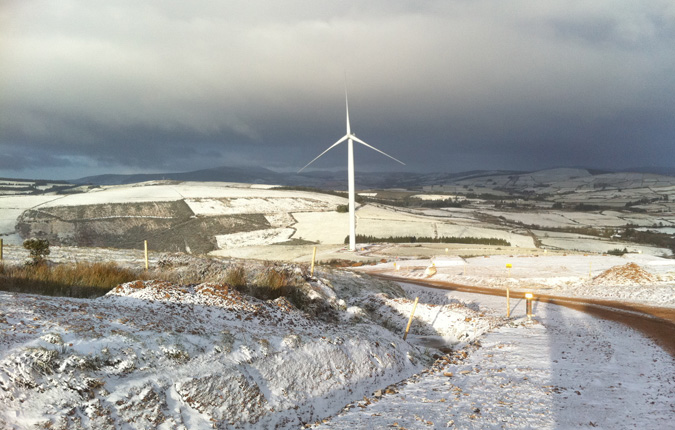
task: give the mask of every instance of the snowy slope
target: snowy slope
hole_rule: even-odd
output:
[[[316,295],[334,306],[335,320],[325,313],[321,320],[299,311],[284,298],[263,302],[217,284],[181,285],[152,281],[123,284],[104,297],[92,300],[44,297],[0,292],[0,427],[21,428],[205,428],[234,426],[238,428],[291,428],[337,413],[343,406],[422,370],[432,359],[428,349],[414,345],[418,338],[437,337],[450,344],[471,341],[496,325],[500,319],[479,318],[476,311],[457,302],[451,307],[420,305],[411,331],[413,343],[401,341],[411,303],[399,288],[381,281],[373,282],[357,274],[328,274],[334,281],[323,280],[310,281]],[[455,322],[448,332],[448,322]]]
[[[91,300],[47,297],[0,292],[0,428],[89,428],[297,428],[306,423],[325,428],[418,428],[566,428],[582,426],[660,428],[672,418],[675,393],[672,359],[647,339],[630,330],[555,306],[536,303],[534,325],[523,321],[523,302],[513,301],[513,320],[503,318],[503,298],[482,298],[380,281],[355,271],[317,269],[317,279],[310,279],[300,266],[295,272],[306,280],[312,298],[325,306],[317,316],[298,310],[285,298],[263,302],[218,284],[177,284],[153,281],[126,283],[102,298]],[[529,257],[497,256],[464,259],[445,255],[433,258],[437,272],[432,278],[499,288],[528,289],[547,293],[620,298],[674,307],[675,261],[638,254],[616,257],[574,255]],[[385,271],[416,279],[422,278],[430,260],[400,260],[397,271],[391,262],[359,269]],[[406,343],[401,339],[416,297],[420,298]],[[78,259],[97,258],[104,254],[83,252]],[[141,254],[129,255],[127,264],[138,264]],[[64,250],[58,248],[55,257],[67,260]],[[201,270],[194,259],[185,267]]]

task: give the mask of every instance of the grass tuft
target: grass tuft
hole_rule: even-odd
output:
[[[272,300],[284,296],[289,296],[295,288],[291,281],[291,277],[283,271],[272,266],[268,266],[258,273],[254,281],[253,285],[249,286],[249,293],[255,297],[265,300]]]
[[[227,284],[238,290],[241,290],[247,286],[246,272],[243,266],[231,266],[226,272],[223,281]]]

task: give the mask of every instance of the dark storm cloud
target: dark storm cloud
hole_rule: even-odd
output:
[[[267,3],[254,1],[33,1],[5,1],[0,7],[0,151],[0,177],[46,170],[65,178],[112,171],[186,170],[232,164],[254,164],[287,170],[299,168],[344,134],[344,77],[346,71],[352,127],[359,137],[404,161],[414,170],[462,170],[477,168],[532,169],[566,165],[618,168],[649,164],[674,165],[675,69],[675,5],[670,1],[533,2],[529,1],[384,1],[362,2],[294,1]],[[387,159],[359,147],[356,166],[375,170],[400,168]],[[328,168],[344,165],[345,148],[337,148],[316,166]]]
[[[73,162],[66,157],[60,157],[38,150],[34,150],[29,153],[25,151],[17,151],[16,148],[7,147],[2,149],[2,157],[0,157],[0,172],[19,171],[32,168],[36,166],[52,166],[64,168],[73,167]],[[44,177],[40,175],[32,177],[36,179],[40,179]],[[2,177],[10,177],[13,175],[2,175]]]

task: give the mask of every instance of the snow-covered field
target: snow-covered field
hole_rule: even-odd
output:
[[[85,206],[101,204],[143,203],[177,201],[184,201],[196,217],[225,216],[255,214],[263,214],[270,222],[272,229],[243,233],[221,234],[215,238],[220,248],[252,246],[298,239],[320,243],[342,244],[347,235],[348,215],[335,212],[336,206],[347,203],[344,198],[327,194],[254,187],[244,184],[212,183],[179,183],[149,182],[151,183],[95,188],[85,193],[56,196],[4,196],[0,198],[0,235],[4,235],[8,244],[20,244],[20,239],[14,230],[17,219],[27,209],[47,210],[62,207]],[[357,212],[357,227],[360,234],[376,236],[396,236],[411,235],[432,237],[445,236],[502,237],[518,247],[533,247],[533,240],[529,237],[479,224],[470,217],[449,220],[446,213],[443,217],[426,216],[379,206],[363,205]],[[147,217],[153,215],[148,212],[142,215]]]
[[[628,224],[641,225],[652,225],[656,222],[665,222],[668,226],[671,221],[666,217],[660,218],[642,214],[627,214],[614,211],[604,211],[601,213],[577,212],[539,212],[535,211],[531,212],[508,212],[488,211],[488,213],[494,216],[503,216],[508,219],[528,225],[538,225],[542,227],[617,227],[624,226]]]
[[[630,252],[637,253],[643,253],[658,256],[667,256],[672,255],[672,251],[668,249],[630,243],[616,239],[607,239],[572,233],[568,233],[540,230],[531,230],[537,236],[542,247],[553,250],[565,250],[576,251],[599,254],[606,253],[613,250],[621,250],[625,249]]]
[[[256,245],[268,245],[276,243],[281,243],[285,242],[292,236],[295,231],[289,228],[271,228],[273,229],[257,230],[252,232],[236,233],[224,235],[217,235],[216,238],[219,249],[245,247],[253,244]]]
[[[45,195],[31,196],[24,196],[0,195],[0,237],[3,237],[4,241],[8,243],[20,243],[21,239],[15,230],[15,226],[20,215],[25,211],[46,203],[58,197],[54,196]]]
[[[255,197],[245,197],[222,199],[207,199],[203,198],[197,199],[185,199],[186,202],[195,215],[211,216],[255,213],[272,214],[282,213],[287,214],[295,212],[317,212],[334,210],[335,206],[343,201],[341,198],[329,198],[323,199],[302,197],[295,195],[287,195],[283,197],[276,196],[267,198]]]
[[[20,244],[22,240],[17,231],[17,221],[26,210],[37,210],[22,222],[23,234],[41,232],[63,238],[65,244],[76,245],[73,238],[120,230],[141,228],[149,219],[171,221],[172,210],[185,209],[175,217],[190,222],[191,235],[199,236],[199,228],[210,228],[209,217],[232,217],[230,229],[224,227],[219,231],[202,232],[202,236],[211,238],[201,246],[179,240],[175,243],[160,238],[159,249],[211,250],[261,246],[272,243],[313,242],[319,244],[342,244],[348,233],[348,214],[336,212],[336,208],[347,203],[345,198],[327,194],[277,189],[271,186],[254,186],[249,184],[154,181],[140,184],[82,188],[82,192],[64,195],[50,194],[35,196],[0,196],[0,235],[6,244]],[[499,211],[486,202],[472,200],[466,208],[406,209],[373,204],[360,205],[356,210],[358,234],[379,237],[400,236],[500,238],[519,248],[533,248],[539,244],[547,248],[593,252],[604,252],[618,248],[666,256],[672,254],[671,250],[644,245],[636,246],[620,239],[610,242],[602,238],[576,236],[542,230],[530,232],[515,224],[538,225],[542,228],[597,227],[620,228],[626,225],[667,228],[673,226],[672,212],[666,207],[646,213],[615,210],[584,212],[560,210],[543,209]],[[109,205],[102,217],[78,219],[76,215],[85,212],[71,209],[78,206],[104,205]],[[554,175],[546,181],[568,178],[572,182],[589,177],[573,170],[565,169],[558,172],[547,172]],[[110,209],[114,204],[143,204],[135,215],[128,215],[121,209]],[[622,191],[628,201],[634,201],[643,188],[632,188]],[[158,221],[141,234],[151,237],[165,226]],[[669,194],[670,188],[652,189],[650,197]],[[152,205],[161,202],[176,202],[176,205]],[[534,181],[542,180],[545,176],[533,174]],[[601,195],[604,190],[584,190]],[[247,221],[246,217],[269,222]],[[96,245],[117,246],[116,242]],[[87,209],[86,213],[95,214],[96,209]],[[638,181],[629,175],[622,179]],[[668,206],[669,200],[664,200],[660,204]],[[439,198],[430,193],[427,198]],[[650,179],[640,176],[641,182]],[[123,239],[122,244],[134,241]]]

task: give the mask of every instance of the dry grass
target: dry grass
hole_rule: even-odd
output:
[[[234,288],[239,290],[243,288],[247,285],[246,272],[243,266],[234,266],[229,268],[225,274],[223,281]]]
[[[85,263],[52,265],[45,263],[35,265],[13,266],[0,264],[0,290],[44,295],[86,298],[100,297],[118,285],[136,280],[156,279],[184,285],[208,282],[223,284],[245,294],[264,300],[272,300],[282,297],[286,297],[299,308],[304,308],[308,301],[302,289],[304,278],[296,273],[292,267],[281,267],[273,263],[268,262],[251,267],[240,264],[224,265],[207,259],[203,260],[192,258],[185,261],[163,263],[158,267],[150,271],[136,271],[120,267],[113,263]]]
[[[0,265],[0,289],[8,291],[48,295],[53,296],[82,297],[95,297],[102,296],[119,284],[143,278],[143,273],[121,268],[114,263],[77,263],[52,266],[45,264],[18,266],[12,266]]]
[[[296,288],[291,276],[284,271],[277,268],[272,265],[268,265],[261,270],[256,276],[252,285],[248,286],[248,293],[253,296],[265,300],[275,299],[284,296],[288,297],[294,295]]]
[[[289,286],[289,277],[285,273],[274,268],[267,268],[261,272],[256,279],[256,284],[260,286],[269,288],[275,290],[283,288]]]

